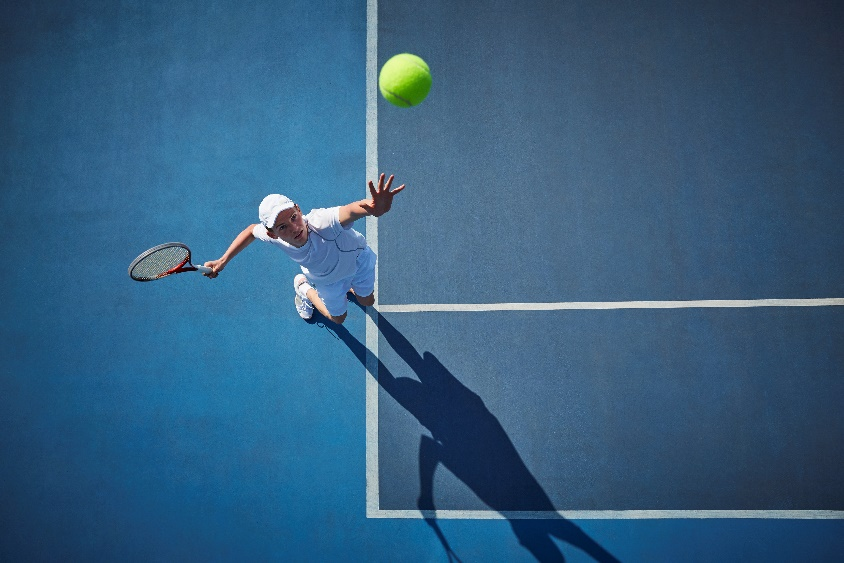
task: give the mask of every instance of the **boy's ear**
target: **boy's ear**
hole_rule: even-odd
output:
[[[277,239],[278,238],[273,231],[270,230],[265,228],[265,230],[268,236],[273,239]]]

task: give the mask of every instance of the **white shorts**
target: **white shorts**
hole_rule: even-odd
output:
[[[356,259],[357,269],[353,275],[330,284],[314,286],[319,296],[332,316],[340,316],[347,312],[348,301],[347,293],[351,288],[359,297],[366,297],[374,293],[375,275],[375,268],[377,260],[376,254],[367,246]]]

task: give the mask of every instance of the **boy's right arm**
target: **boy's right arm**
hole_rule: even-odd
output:
[[[253,233],[253,229],[257,225],[253,224],[243,230],[234,240],[221,258],[211,261],[205,262],[204,266],[212,268],[212,272],[204,275],[210,278],[215,278],[223,270],[230,260],[244,249],[255,240]]]

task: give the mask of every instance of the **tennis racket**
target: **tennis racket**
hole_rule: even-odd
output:
[[[153,281],[173,274],[196,271],[206,274],[212,272],[211,268],[190,264],[191,250],[184,244],[176,242],[170,242],[151,248],[140,255],[131,263],[128,270],[131,278],[137,281]]]

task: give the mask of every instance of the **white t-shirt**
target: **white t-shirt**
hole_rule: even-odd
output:
[[[300,249],[279,239],[270,238],[263,224],[257,224],[253,229],[253,237],[276,246],[280,248],[298,263],[311,284],[316,286],[333,283],[354,274],[357,268],[356,259],[368,245],[363,235],[350,227],[344,229],[339,220],[339,207],[323,209],[315,209],[303,217],[308,230],[308,240]]]

